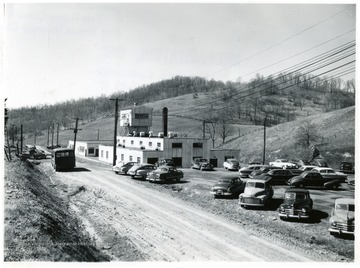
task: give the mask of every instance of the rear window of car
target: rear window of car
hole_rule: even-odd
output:
[[[249,182],[248,180],[246,187],[251,188],[259,188],[263,189],[265,188],[264,183],[260,182]]]

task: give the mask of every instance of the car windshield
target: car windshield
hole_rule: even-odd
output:
[[[230,183],[230,180],[228,179],[219,179],[218,183]]]
[[[232,164],[236,164],[240,163],[236,160],[229,160],[229,162],[231,162]]]
[[[353,213],[355,210],[355,205],[353,204],[344,204],[338,203],[336,206],[336,210],[352,211]]]
[[[289,192],[285,194],[285,199],[296,200],[305,200],[307,199],[307,195],[303,193],[301,193]]]
[[[166,172],[169,170],[166,168],[161,168],[161,171]]]
[[[260,182],[252,182],[248,181],[246,187],[251,188],[259,188],[263,189],[265,188],[264,183]]]

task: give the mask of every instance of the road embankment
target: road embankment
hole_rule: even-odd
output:
[[[56,189],[57,185],[53,183],[49,177],[43,174],[33,163],[17,160],[5,163],[5,171],[4,186],[5,190],[4,197],[4,262],[21,261],[88,261],[92,262],[105,261],[110,261],[110,257],[96,248],[94,242],[75,215],[69,208],[69,200],[68,196],[75,193],[68,193],[64,194]]]

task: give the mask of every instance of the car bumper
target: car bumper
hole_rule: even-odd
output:
[[[292,218],[303,219],[307,219],[311,216],[310,215],[302,212],[300,213],[283,212],[279,212],[279,217],[284,218]]]
[[[257,198],[252,198],[246,197],[241,200],[240,198],[239,200],[239,204],[243,206],[249,206],[260,207],[264,207],[266,205],[264,201],[264,200]]]
[[[331,227],[327,230],[331,233],[346,234],[350,234],[354,235],[354,230],[344,230],[336,228]]]
[[[210,191],[210,195],[211,194],[215,196],[230,196],[233,194],[229,192],[217,191]]]

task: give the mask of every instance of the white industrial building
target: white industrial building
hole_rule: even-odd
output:
[[[111,140],[82,140],[80,141],[76,141],[75,147],[75,155],[86,156],[86,157],[91,156],[95,157],[99,156],[99,145],[102,144],[111,144]],[[70,139],[68,146],[68,148],[74,148],[74,141]]]

